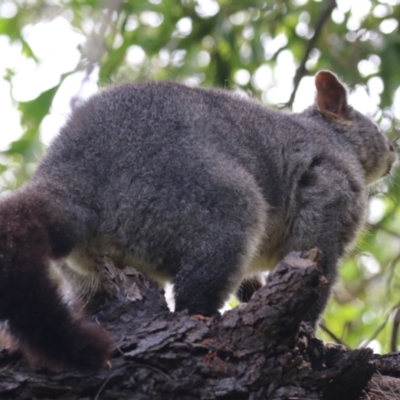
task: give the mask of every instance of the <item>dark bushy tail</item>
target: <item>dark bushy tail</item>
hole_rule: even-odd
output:
[[[58,259],[68,255],[76,243],[77,239],[71,226],[60,213],[53,209],[47,201],[39,196],[28,191],[21,191],[0,202],[0,321],[5,322],[10,333],[17,341],[20,348],[32,362],[56,369],[73,368],[84,370],[98,370],[104,367],[110,355],[111,348],[109,335],[99,327],[71,314],[69,308],[63,303],[56,284],[50,279],[48,267],[50,259]]]

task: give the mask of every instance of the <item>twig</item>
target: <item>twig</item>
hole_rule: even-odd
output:
[[[396,312],[395,313],[393,321],[393,325],[391,335],[390,348],[392,352],[396,352],[397,350],[397,340],[400,322],[400,308],[397,308]]]
[[[392,294],[391,283],[394,277],[395,269],[395,268],[397,264],[400,260],[400,252],[398,255],[389,262],[388,267],[389,272],[386,285],[387,285],[387,299],[390,300],[392,296]]]
[[[377,328],[373,333],[369,340],[364,343],[360,348],[366,348],[379,334],[385,327],[389,320],[390,316],[394,310],[400,308],[400,302],[399,302],[394,306],[392,307],[390,311],[387,315],[384,320]]]
[[[294,79],[294,88],[292,92],[291,96],[289,100],[285,106],[291,108],[293,104],[295,96],[299,86],[300,81],[306,73],[306,63],[309,57],[310,53],[315,46],[324,25],[331,14],[333,10],[336,6],[336,0],[328,0],[324,2],[325,4],[314,27],[314,34],[307,43],[307,46],[300,64],[296,71]]]
[[[104,0],[99,9],[104,10],[105,14],[102,19],[98,34],[93,28],[93,33],[86,43],[85,48],[82,50],[81,59],[77,66],[76,70],[80,69],[84,59],[87,58],[87,64],[84,69],[85,73],[77,93],[71,98],[70,103],[71,109],[74,110],[79,103],[82,94],[83,88],[88,81],[95,67],[100,61],[102,57],[107,50],[106,41],[106,35],[107,29],[113,25],[113,14],[116,10],[118,13],[123,4],[123,0]],[[114,23],[114,25],[116,24],[117,18]],[[114,26],[111,31],[115,30]]]
[[[319,326],[321,330],[325,332],[327,334],[338,344],[348,347],[342,340],[331,331],[323,324],[321,323]]]
[[[400,238],[400,234],[388,228],[384,227],[381,223],[377,223],[377,224],[370,225],[371,229],[377,229],[383,231],[388,234],[397,238]]]

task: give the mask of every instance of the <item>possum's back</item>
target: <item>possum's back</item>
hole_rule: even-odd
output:
[[[227,158],[242,165],[251,172],[260,170],[258,164],[268,158],[262,150],[265,139],[252,121],[262,118],[273,121],[275,113],[254,102],[223,91],[188,88],[183,85],[168,83],[127,84],[109,88],[88,100],[85,104],[74,111],[69,120],[55,139],[38,169],[36,180],[41,180],[65,195],[76,197],[81,202],[89,204],[103,196],[104,190],[121,191],[139,181],[159,181],[169,175],[177,178],[184,170],[188,180],[197,179],[204,169],[212,170],[213,159],[220,157]]]

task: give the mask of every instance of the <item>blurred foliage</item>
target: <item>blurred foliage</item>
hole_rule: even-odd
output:
[[[400,0],[342,0],[316,31],[325,6],[334,5],[333,1],[299,0],[179,0],[35,0],[3,0],[0,4],[0,38],[6,35],[11,46],[19,43],[22,56],[39,65],[41,61],[31,48],[26,29],[59,18],[65,19],[73,31],[81,34],[84,40],[78,48],[80,59],[75,69],[60,75],[59,84],[45,90],[36,98],[26,102],[12,101],[20,112],[23,135],[0,154],[0,190],[15,188],[29,177],[42,150],[40,136],[42,120],[51,112],[54,97],[69,75],[83,71],[82,84],[94,74],[100,85],[127,80],[131,81],[173,79],[192,85],[220,86],[251,93],[274,107],[282,103],[277,80],[283,64],[292,64],[292,74],[285,77],[292,90],[295,70],[303,62],[306,75],[313,75],[318,69],[329,68],[344,78],[351,88],[361,85],[377,104],[376,121],[395,141],[400,98],[400,33],[398,26],[400,15]],[[384,182],[372,190],[370,227],[360,238],[357,248],[341,268],[341,279],[323,320],[326,330],[320,332],[324,339],[335,338],[352,347],[372,344],[377,351],[389,352],[394,314],[400,305],[400,173],[390,182]],[[16,70],[6,67],[2,78],[9,82],[11,96]],[[78,92],[71,102],[72,108],[81,100]]]

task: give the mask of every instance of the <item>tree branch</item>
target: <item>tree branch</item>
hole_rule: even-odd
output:
[[[313,336],[312,329],[301,321],[327,283],[316,265],[321,253],[315,250],[304,254],[290,253],[268,277],[266,285],[257,291],[247,303],[214,318],[191,316],[184,312],[170,313],[162,292],[154,282],[132,268],[119,271],[106,259],[101,269],[107,293],[90,303],[93,318],[115,336],[115,352],[111,360],[112,368],[100,374],[88,374],[66,371],[56,373],[31,367],[18,354],[0,350],[0,399],[63,399],[68,400],[90,398],[106,400],[110,399],[183,399],[187,400],[203,398],[224,400],[289,399],[353,400],[358,398],[381,360],[375,359],[370,349],[349,350],[339,345],[325,345]],[[384,367],[391,371],[400,360],[393,356],[384,360]]]
[[[295,76],[293,81],[294,85],[294,88],[291,95],[289,100],[285,106],[291,108],[293,104],[301,79],[305,76],[306,72],[306,63],[309,57],[311,51],[315,46],[318,39],[321,33],[323,27],[330,16],[333,10],[336,6],[336,0],[325,0],[323,3],[324,5],[317,21],[314,27],[314,33],[308,42],[302,59],[298,68],[297,68]]]

